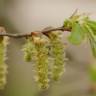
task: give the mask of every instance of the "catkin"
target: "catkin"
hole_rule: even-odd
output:
[[[44,40],[44,38],[39,37],[35,37],[34,39],[35,47],[37,52],[36,57],[37,57],[36,64],[36,73],[37,73],[36,77],[36,81],[37,81],[39,86],[41,89],[45,89],[48,88],[49,84],[47,83],[49,83],[48,74],[48,49],[46,45],[46,40]]]
[[[33,69],[35,72],[35,79],[38,84],[40,88],[40,89],[44,89],[48,88],[49,83],[48,74],[48,51],[47,44],[45,38],[38,36],[33,36],[28,38],[27,37],[27,41],[23,47],[24,57],[25,61],[30,62],[28,61],[32,61],[34,66],[33,67],[32,71]]]
[[[38,84],[40,89],[47,89],[49,86],[49,78],[50,74],[51,76],[54,80],[58,80],[61,76],[64,71],[65,59],[65,54],[64,49],[65,47],[61,39],[58,35],[58,32],[52,32],[48,34],[48,37],[50,38],[45,38],[46,36],[45,37],[40,35],[36,36],[32,36],[31,38],[28,38],[26,43],[23,48],[24,53],[24,57],[26,61],[34,61],[34,64],[33,69],[35,72],[35,79]],[[50,73],[51,71],[51,75]]]
[[[49,37],[51,45],[51,49],[53,54],[52,53],[53,57],[53,62],[52,75],[53,80],[57,80],[56,81],[60,78],[64,71],[65,59],[64,61],[65,55],[64,49],[65,49],[63,42],[62,42],[60,37],[59,36],[58,32],[54,31],[54,32],[49,33]]]
[[[6,50],[8,49],[6,49],[8,42],[8,38],[7,37],[3,37],[0,41],[0,89],[3,89],[5,87],[6,83],[7,79],[6,81],[7,73],[7,66],[5,62],[6,58],[7,60],[6,54]]]
[[[23,49],[24,55],[24,60],[28,62],[32,61],[33,59],[34,61],[35,48],[35,47],[33,43],[32,37],[28,37],[30,38],[27,38],[26,43],[24,45],[22,51]]]

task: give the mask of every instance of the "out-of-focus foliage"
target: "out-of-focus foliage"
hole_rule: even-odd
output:
[[[96,64],[92,64],[91,66],[90,64],[89,71],[89,76],[91,81],[96,82]]]

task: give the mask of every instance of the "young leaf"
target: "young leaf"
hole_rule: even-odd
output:
[[[90,39],[90,44],[92,49],[93,55],[95,58],[96,56],[96,42],[94,41],[90,38],[89,41]]]
[[[90,28],[91,27],[86,24],[85,26],[88,31],[88,38],[90,42],[91,47],[93,54],[94,57],[96,57],[96,39],[94,33],[93,35],[93,30]]]
[[[87,23],[93,31],[94,35],[96,35],[96,21],[88,20]]]
[[[70,36],[68,38],[69,40],[72,44],[76,44],[77,45],[81,43],[85,36],[85,33],[83,29],[79,23],[75,22],[72,27],[72,32]]]

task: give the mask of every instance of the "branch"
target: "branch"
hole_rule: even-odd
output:
[[[59,30],[63,32],[64,31],[71,31],[71,28],[57,27],[59,28],[53,28],[45,30],[40,31],[36,31],[24,34],[16,34],[8,33],[4,33],[6,32],[2,30],[1,32],[0,30],[0,37],[5,36],[11,37],[14,38],[18,38],[25,37],[29,37],[33,35],[37,35],[41,33],[42,33],[47,36],[48,34],[49,33],[53,31],[55,31]],[[5,30],[5,29],[4,28],[4,30]]]

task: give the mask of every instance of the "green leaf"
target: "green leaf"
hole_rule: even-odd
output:
[[[88,20],[87,23],[93,31],[94,35],[96,35],[96,21]]]
[[[96,38],[94,34],[92,29],[91,28],[87,23],[85,26],[88,31],[87,33],[88,35],[88,39],[89,39],[92,51],[94,57],[96,57]]]
[[[72,27],[72,31],[71,34],[68,38],[68,39],[71,43],[76,45],[80,44],[83,40],[85,36],[85,33],[83,29],[79,23],[75,22]]]
[[[92,46],[92,49],[94,57],[96,57],[96,44],[95,42]]]
[[[90,44],[92,49],[93,55],[95,58],[96,56],[96,42],[94,41],[90,38]]]

